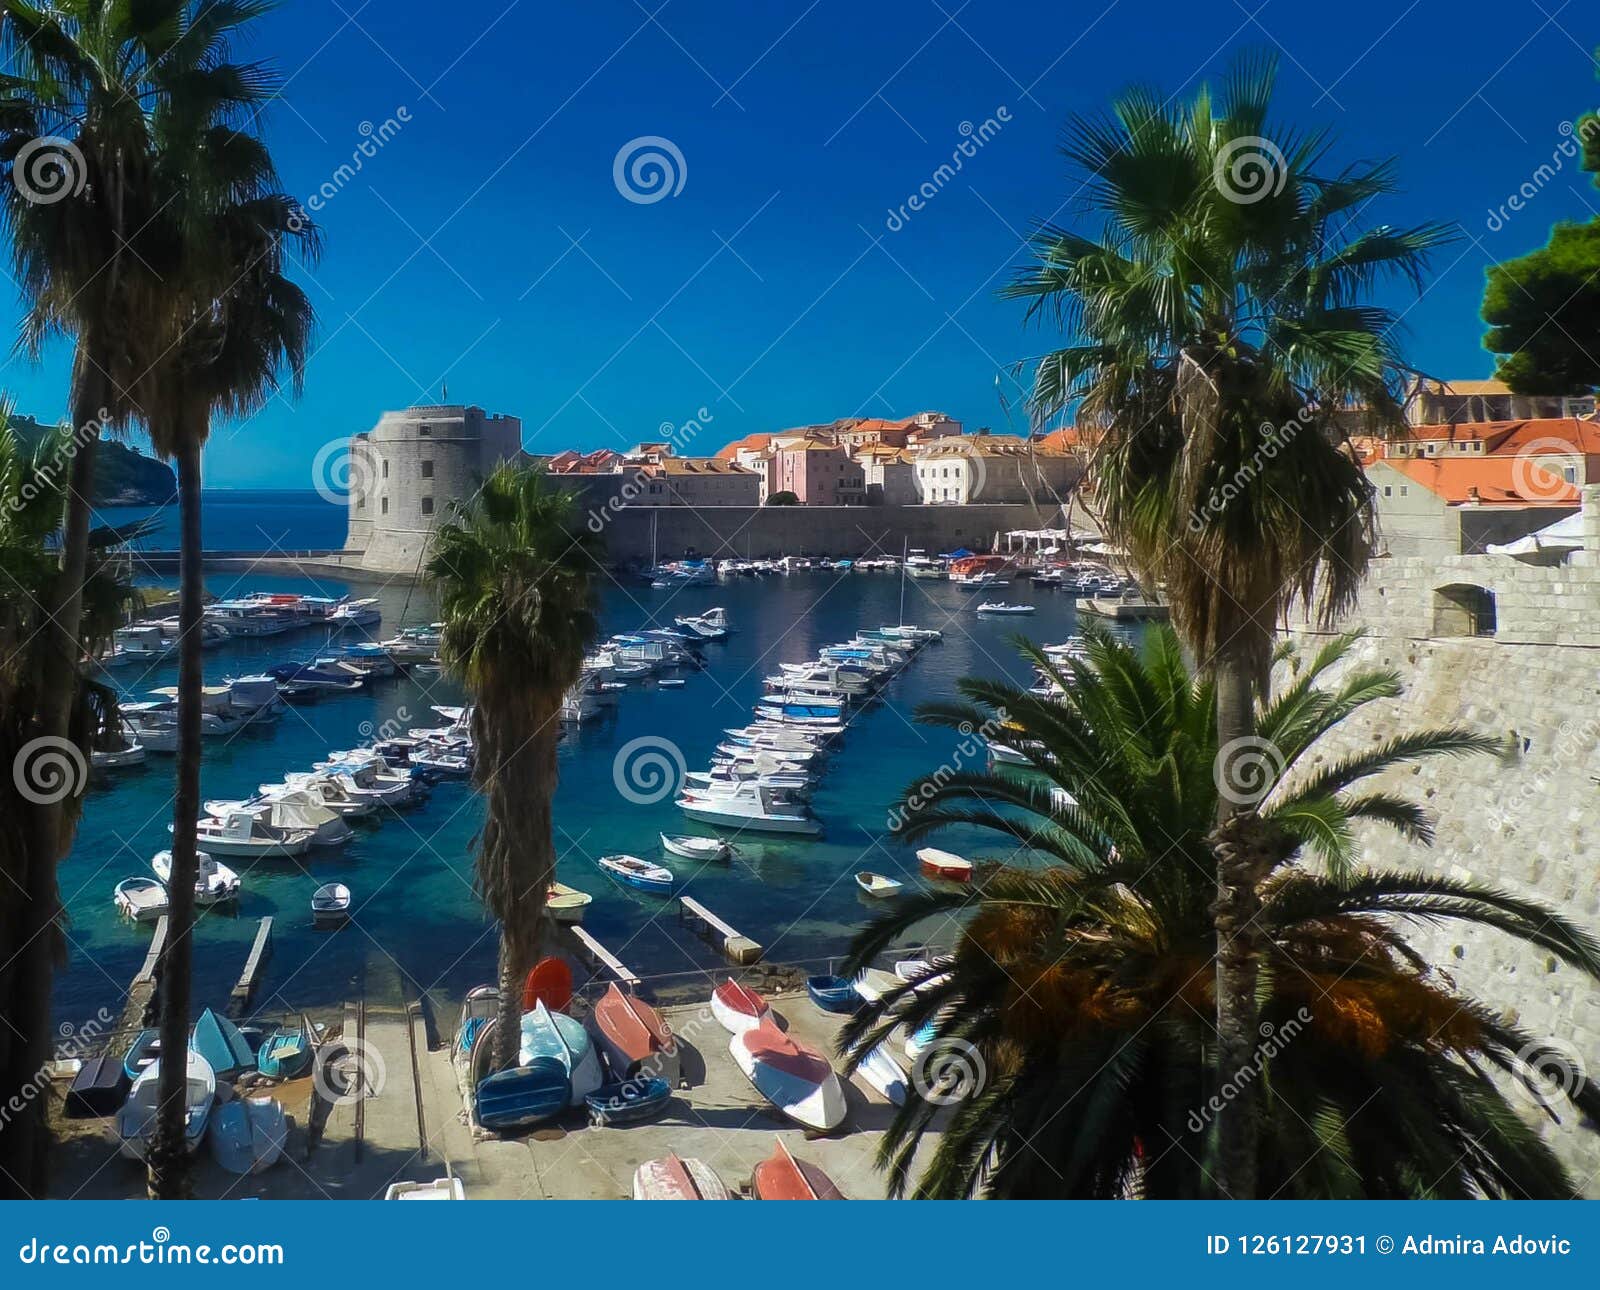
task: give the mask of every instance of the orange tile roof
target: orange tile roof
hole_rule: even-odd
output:
[[[1567,417],[1487,422],[1467,422],[1413,426],[1390,443],[1439,441],[1453,443],[1485,442],[1488,455],[1515,455],[1535,448],[1535,455],[1548,455],[1562,452],[1600,454],[1600,423],[1580,418]]]
[[[843,427],[844,433],[876,432],[909,430],[915,424],[910,420],[863,419]]]
[[[1045,434],[1036,441],[1036,447],[1047,452],[1058,451],[1072,451],[1091,446],[1098,441],[1099,435],[1095,432],[1070,425]]]
[[[1476,500],[1484,504],[1549,505],[1576,505],[1580,499],[1579,488],[1526,458],[1492,457],[1482,459],[1429,457],[1408,459],[1386,459],[1381,464],[1427,489],[1450,504],[1457,505]]]
[[[738,452],[745,449],[758,450],[767,448],[774,436],[769,433],[752,433],[723,447],[715,456],[722,460],[732,460]]]

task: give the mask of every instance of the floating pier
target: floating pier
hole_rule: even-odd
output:
[[[642,979],[636,975],[591,935],[579,926],[573,926],[568,929],[582,950],[586,952],[592,961],[604,967],[621,983],[635,988],[642,983]]]
[[[761,960],[764,948],[751,938],[746,937],[695,899],[687,896],[679,896],[679,921],[697,928],[707,939],[716,940],[720,937],[720,947],[724,955],[731,963],[742,966],[753,964]]]
[[[229,1010],[232,1017],[236,1019],[244,1016],[249,1008],[262,971],[271,953],[271,935],[273,919],[270,915],[261,919],[246,963],[238,981],[231,992]]]

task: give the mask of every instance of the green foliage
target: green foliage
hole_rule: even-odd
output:
[[[1553,227],[1547,245],[1524,256],[1489,267],[1481,314],[1490,327],[1484,338],[1484,347],[1501,356],[1495,374],[1519,392],[1546,394],[1582,394],[1600,385],[1600,361],[1592,338],[1600,333],[1600,219],[1583,223],[1559,223]]]
[[[798,497],[793,491],[784,490],[770,494],[765,504],[769,506],[795,506],[800,504]]]
[[[975,826],[997,841],[996,860],[980,862],[971,890],[913,894],[861,934],[843,971],[854,972],[934,918],[962,921],[952,962],[864,1007],[841,1032],[840,1050],[851,1063],[892,1034],[934,1024],[930,1056],[880,1148],[892,1191],[949,1199],[975,1194],[1019,1198],[1199,1197],[1213,1194],[1216,1098],[1252,1080],[1260,1101],[1259,1193],[1263,1197],[1572,1196],[1576,1185],[1532,1128],[1514,1081],[1540,1088],[1534,1040],[1424,961],[1405,940],[1407,925],[1460,921],[1496,929],[1600,979],[1600,941],[1552,910],[1476,882],[1357,867],[1360,821],[1425,842],[1431,822],[1390,776],[1424,759],[1490,753],[1497,741],[1456,728],[1396,733],[1351,755],[1334,755],[1327,737],[1345,721],[1401,694],[1395,672],[1348,663],[1353,637],[1334,638],[1311,659],[1279,652],[1289,679],[1257,721],[1264,748],[1259,817],[1280,839],[1284,861],[1261,888],[1260,1045],[1248,1071],[1218,1071],[1214,1007],[1216,944],[1210,914],[1217,883],[1208,837],[1216,820],[1218,747],[1211,683],[1189,676],[1175,635],[1152,630],[1139,652],[1094,632],[1086,658],[1061,669],[1024,641],[1023,654],[1065,688],[1058,703],[1003,682],[967,678],[958,685],[965,701],[921,708],[920,721],[968,731],[1000,719],[1033,768],[960,773],[910,785],[902,804],[908,838]],[[935,1076],[955,1064],[982,1070],[979,1086],[942,1111]],[[1600,1087],[1574,1071],[1569,1103],[1592,1121],[1600,1111]]]
[[[92,503],[99,507],[115,505],[163,505],[173,500],[176,490],[176,483],[170,467],[142,454],[126,444],[112,441],[98,445]],[[13,428],[24,445],[37,445],[56,432],[57,427],[45,425],[29,417],[13,416]]]

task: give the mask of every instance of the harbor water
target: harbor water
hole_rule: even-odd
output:
[[[678,886],[764,946],[768,961],[811,964],[839,954],[877,907],[854,883],[854,873],[869,868],[917,884],[915,855],[890,826],[890,811],[905,786],[943,764],[972,764],[976,740],[914,721],[918,703],[951,698],[962,675],[1006,675],[1026,684],[1031,672],[1009,643],[1017,631],[1041,642],[1061,642],[1077,630],[1072,595],[1016,583],[998,592],[876,573],[813,572],[662,590],[606,579],[602,595],[604,633],[672,624],[674,616],[724,606],[734,634],[704,647],[707,670],[686,673],[682,688],[634,683],[599,721],[568,729],[560,745],[555,821],[559,880],[593,894],[583,926],[641,977],[683,980],[720,966],[720,954],[678,923],[673,901],[614,885],[594,864],[598,856],[624,851],[670,865]],[[473,841],[482,821],[482,803],[466,782],[443,782],[419,808],[385,814],[379,827],[360,822],[350,843],[296,860],[228,861],[244,878],[237,907],[202,912],[195,941],[195,1008],[225,1005],[261,916],[274,915],[273,951],[257,995],[256,1012],[328,1008],[379,981],[452,999],[494,976],[495,929],[473,891]],[[714,833],[686,818],[638,760],[618,763],[629,744],[704,770],[724,728],[746,725],[768,675],[864,628],[899,622],[904,594],[904,621],[944,631],[852,719],[810,802],[825,831],[820,839],[744,833],[733,861],[706,865],[661,854],[660,832]],[[116,1007],[146,953],[152,932],[122,920],[112,906],[112,888],[124,877],[149,874],[150,856],[169,845],[174,759],[152,752],[143,766],[95,774],[73,849],[59,876],[69,918],[69,962],[57,978],[58,1021],[78,1024],[104,1006]],[[205,741],[202,799],[240,799],[328,755],[408,728],[443,724],[431,706],[460,704],[464,696],[446,676],[417,674],[287,709],[278,722]],[[219,597],[261,590],[380,597],[384,618],[373,639],[431,619],[434,609],[424,589],[230,573],[207,579]],[[325,629],[225,643],[205,655],[208,683],[328,652]],[[347,884],[355,897],[351,923],[333,932],[312,929],[308,903],[316,886],[333,880]],[[133,698],[176,681],[175,663],[119,668],[108,675]],[[980,618],[976,605],[997,598],[1038,605],[1031,617]],[[1004,854],[1000,843],[968,836],[940,842],[976,856]]]

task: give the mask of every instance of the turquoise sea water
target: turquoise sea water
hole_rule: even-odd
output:
[[[647,806],[628,802],[613,781],[618,750],[640,736],[664,737],[680,748],[689,769],[704,769],[723,728],[746,724],[765,676],[863,628],[899,621],[901,582],[895,575],[816,573],[666,591],[607,583],[602,612],[607,634],[723,605],[736,634],[706,647],[708,671],[688,674],[683,688],[629,687],[612,716],[570,731],[560,746],[560,783],[555,812],[560,879],[596,895],[583,925],[646,978],[716,968],[720,956],[677,922],[674,904],[615,886],[594,866],[596,856],[624,851],[660,860],[659,832],[707,833],[665,799]],[[769,961],[810,962],[838,953],[878,904],[859,894],[852,875],[864,867],[915,880],[915,854],[888,829],[888,810],[905,784],[952,759],[962,736],[913,723],[917,703],[949,695],[962,674],[1029,676],[1007,640],[1017,630],[1044,642],[1062,641],[1076,629],[1071,597],[1023,583],[974,595],[948,583],[911,580],[905,585],[906,621],[943,629],[945,643],[928,646],[855,720],[828,765],[811,805],[827,830],[819,841],[745,834],[736,861],[708,866],[667,858],[683,888],[765,946]],[[238,862],[245,888],[236,914],[204,913],[196,935],[196,1007],[225,1004],[260,916],[276,915],[274,949],[257,1006],[318,1008],[339,1003],[376,971],[452,999],[493,976],[496,938],[473,891],[471,843],[482,817],[479,801],[465,783],[443,783],[423,806],[363,829],[343,850],[315,850],[303,861]],[[151,932],[119,920],[110,899],[118,879],[148,872],[149,857],[168,843],[173,760],[151,753],[145,766],[97,778],[60,880],[70,916],[71,960],[58,979],[56,1006],[61,1021],[80,1021],[104,1005],[116,1006],[145,954]],[[440,724],[429,705],[460,703],[461,694],[448,680],[426,677],[375,682],[373,691],[289,709],[278,724],[206,743],[202,785],[205,798],[239,798],[338,749],[360,745],[378,728]],[[316,653],[321,637],[310,632],[228,644],[207,654],[207,679],[218,680]],[[308,903],[314,887],[332,879],[349,884],[356,904],[352,925],[333,933],[312,931]],[[212,591],[277,590],[368,595],[374,590],[331,582],[228,574],[210,578]],[[397,585],[380,591],[385,617],[377,637],[432,616],[424,592]],[[1032,618],[982,619],[974,606],[997,596],[1039,605]],[[164,664],[143,675],[120,669],[114,679],[134,692],[175,683],[176,665]]]

